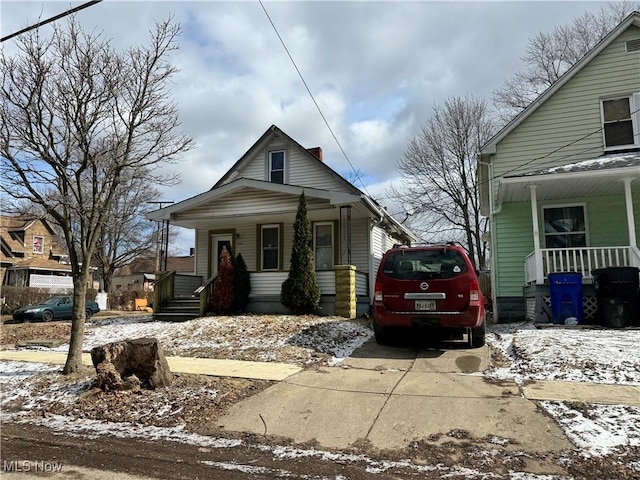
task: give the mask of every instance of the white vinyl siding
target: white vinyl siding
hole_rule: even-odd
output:
[[[196,275],[200,276],[204,279],[208,279],[209,263],[209,254],[208,250],[209,240],[209,230],[205,229],[200,229],[196,231],[195,240],[195,270]]]
[[[366,218],[356,218],[352,220],[351,237],[351,265],[356,266],[357,271],[370,272],[369,261],[370,257],[369,244],[369,228],[370,220]]]
[[[288,272],[255,272],[250,274],[251,282],[251,292],[250,296],[253,297],[264,295],[278,296],[281,294],[282,284],[288,277]],[[318,272],[316,276],[322,295],[335,295],[335,274],[332,270],[325,272]]]
[[[283,282],[287,279],[288,273],[286,272],[256,272],[250,273],[251,287],[250,297],[254,297],[262,295],[280,295]]]
[[[281,139],[275,139],[262,149],[258,150],[250,159],[235,172],[226,179],[225,184],[241,177],[264,181],[269,181],[269,152],[281,150],[285,151],[285,162],[286,166],[285,183],[294,185],[346,193],[352,193],[353,190],[337,178],[316,159],[307,152],[294,145],[290,145]]]

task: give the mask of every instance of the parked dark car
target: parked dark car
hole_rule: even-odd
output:
[[[73,296],[54,296],[37,305],[29,305],[16,310],[13,314],[13,319],[17,321],[41,321],[48,322],[54,320],[72,319]],[[85,301],[85,309],[86,319],[88,319],[101,310],[95,301]]]
[[[465,334],[470,345],[475,348],[484,345],[486,329],[484,301],[475,269],[462,247],[454,245],[403,247],[390,249],[384,254],[376,277],[373,308],[373,323],[376,341],[382,344],[388,343],[394,332],[415,327],[424,329],[435,338],[463,339]]]

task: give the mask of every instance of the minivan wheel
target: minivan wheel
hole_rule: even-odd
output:
[[[374,319],[373,322],[373,327],[375,340],[377,344],[382,345],[390,345],[392,338],[389,328],[386,328],[379,325],[377,323]]]
[[[471,328],[469,332],[470,339],[469,343],[472,348],[477,348],[481,347],[485,345],[486,325],[486,320],[484,320],[480,327]]]

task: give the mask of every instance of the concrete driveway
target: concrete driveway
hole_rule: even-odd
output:
[[[409,346],[381,347],[370,341],[357,350],[339,366],[310,369],[296,374],[268,389],[235,405],[218,423],[226,430],[288,437],[297,443],[317,441],[322,448],[345,448],[357,442],[368,441],[375,447],[386,449],[404,448],[414,441],[458,430],[465,431],[480,442],[508,442],[513,448],[536,452],[555,451],[572,447],[559,427],[548,417],[539,411],[533,402],[523,397],[516,383],[489,381],[479,373],[489,367],[490,358],[488,348],[472,349],[461,348],[423,349]]]

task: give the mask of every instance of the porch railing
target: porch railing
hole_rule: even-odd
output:
[[[525,258],[525,277],[527,284],[544,282],[548,279],[548,275],[552,273],[567,272],[581,273],[584,280],[593,278],[592,271],[601,268],[624,266],[640,266],[640,253],[636,247],[631,246],[610,246],[606,247],[593,247],[546,249],[540,249],[542,272],[538,271],[535,251],[530,254]]]
[[[158,278],[154,281],[154,299],[153,308],[155,312],[158,312],[167,305],[174,295],[174,283],[176,272],[174,271],[160,273]]]
[[[217,274],[208,279],[193,292],[193,295],[199,297],[199,307],[200,315],[204,315],[206,312],[207,306],[211,297],[212,292],[214,283],[217,278]]]

